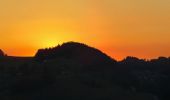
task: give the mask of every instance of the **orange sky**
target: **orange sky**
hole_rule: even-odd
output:
[[[22,56],[33,56],[37,49],[47,47],[55,46],[64,42],[69,41],[73,41],[82,42],[99,49],[116,59],[122,59],[129,55],[147,59],[154,58],[160,56],[170,56],[170,6],[170,0],[105,0],[0,0],[0,47],[3,51],[9,55]]]

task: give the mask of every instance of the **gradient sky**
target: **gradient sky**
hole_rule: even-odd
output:
[[[9,55],[18,56],[33,56],[38,48],[43,48],[48,47],[55,46],[64,42],[71,41],[83,42],[89,45],[97,48],[101,50],[112,57],[117,59],[121,59],[129,55],[147,59],[154,58],[160,56],[170,56],[170,0],[0,0],[0,47],[3,51]]]

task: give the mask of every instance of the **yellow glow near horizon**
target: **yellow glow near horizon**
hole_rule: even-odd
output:
[[[102,0],[60,0],[62,1],[54,0],[1,0],[0,3],[0,49],[3,49],[8,55],[23,56],[33,56],[38,48],[42,48],[55,46],[64,42],[71,41],[81,42],[97,48],[101,50],[116,59],[121,59],[129,55],[132,56],[136,56],[142,58],[154,58],[160,56],[170,56],[170,14],[170,1],[168,0]]]

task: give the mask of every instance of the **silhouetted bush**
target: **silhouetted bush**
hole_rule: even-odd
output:
[[[4,55],[3,51],[0,49],[0,57],[3,57]]]

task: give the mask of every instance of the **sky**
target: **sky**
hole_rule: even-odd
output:
[[[149,59],[154,58],[161,56],[169,57],[170,55],[170,0],[0,0],[0,47],[3,51],[9,55],[14,56],[33,56],[39,48],[53,47],[64,42],[70,41],[81,42],[101,50],[113,58],[120,60],[128,56],[132,56]]]

